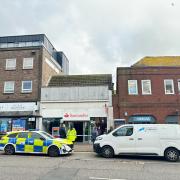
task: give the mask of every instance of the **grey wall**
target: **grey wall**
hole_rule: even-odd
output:
[[[109,100],[109,93],[108,86],[87,86],[85,87],[48,87],[42,88],[41,95],[41,101],[60,101],[64,102],[69,101],[88,101],[105,100]]]

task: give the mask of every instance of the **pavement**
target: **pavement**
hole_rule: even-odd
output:
[[[74,146],[74,151],[77,152],[93,152],[93,144],[79,143],[75,143]]]

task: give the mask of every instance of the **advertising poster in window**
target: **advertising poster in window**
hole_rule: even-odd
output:
[[[8,121],[2,120],[0,122],[0,132],[2,133],[7,132],[8,125],[7,122]]]
[[[59,136],[59,127],[52,127],[52,136],[56,137],[57,139]]]
[[[17,120],[13,120],[12,125],[12,131],[24,131],[25,129],[26,124],[26,120],[24,119],[15,119]]]

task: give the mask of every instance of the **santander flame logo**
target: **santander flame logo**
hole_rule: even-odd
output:
[[[68,118],[69,116],[68,112],[67,114],[66,112],[64,115],[65,118]]]

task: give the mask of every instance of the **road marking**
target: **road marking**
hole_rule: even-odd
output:
[[[89,179],[94,180],[127,180],[125,179],[113,179],[107,178],[95,177],[89,177]]]

